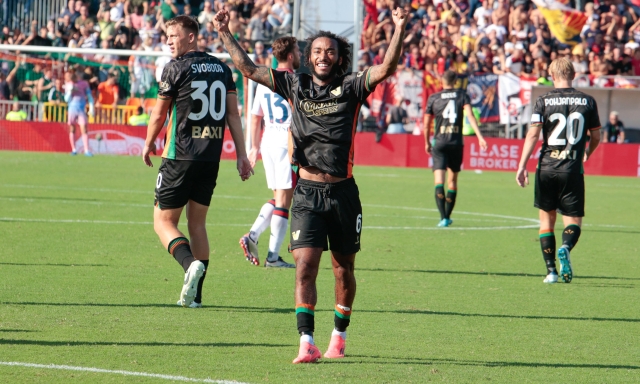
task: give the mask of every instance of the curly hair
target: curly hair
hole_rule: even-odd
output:
[[[344,38],[328,31],[319,31],[319,32],[311,36],[306,39],[306,46],[304,51],[305,63],[304,61],[305,66],[311,68],[312,64],[310,63],[311,49],[313,43],[316,39],[324,37],[335,40],[338,45],[338,57],[342,59],[342,63],[338,67],[337,75],[340,76],[349,72],[351,68],[351,47],[348,41]]]

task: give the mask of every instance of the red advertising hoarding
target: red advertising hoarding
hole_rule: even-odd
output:
[[[366,165],[429,168],[431,164],[430,156],[425,153],[425,145],[423,137],[406,134],[394,135],[384,135],[380,143],[375,143],[375,134],[366,132],[356,134],[354,165]],[[55,123],[0,121],[0,150],[38,151],[51,152],[69,152],[70,148],[68,132],[65,124]],[[515,172],[517,167],[524,140],[492,138],[487,139],[488,147],[486,151],[481,151],[475,137],[466,137],[463,168],[469,170],[493,170]],[[640,144],[601,144],[596,152],[584,166],[586,174],[597,175],[640,177]],[[136,127],[120,125],[94,125],[90,126],[89,145],[95,154],[121,154],[139,156],[142,150],[147,127]],[[235,159],[235,147],[228,130],[225,130],[222,159]],[[540,142],[527,166],[529,171],[535,171]],[[159,150],[163,148],[164,132],[162,132],[156,143]],[[78,134],[76,144],[80,151],[82,145]]]

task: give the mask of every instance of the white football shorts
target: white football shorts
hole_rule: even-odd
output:
[[[263,163],[265,170],[268,188],[272,190],[281,190],[293,188],[293,176],[287,148],[267,146],[269,147],[262,146],[261,151]]]

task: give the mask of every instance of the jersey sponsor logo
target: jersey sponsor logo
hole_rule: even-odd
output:
[[[159,84],[159,91],[162,92],[167,92],[169,90],[170,86],[168,82],[161,81]]]
[[[339,107],[337,98],[327,102],[317,102],[309,100],[301,100],[300,105],[302,110],[308,117],[315,116],[320,116],[329,114],[337,112]]]
[[[337,97],[339,97],[342,93],[342,87],[340,86],[329,92],[333,95]]]
[[[458,127],[454,125],[450,125],[448,126],[441,126],[440,129],[440,134],[458,134],[460,130],[459,127]]]
[[[568,159],[573,160],[577,160],[577,151],[575,150],[553,150],[550,154],[550,158],[558,159],[559,160]]]
[[[223,67],[219,64],[205,63],[201,63],[203,64],[193,64],[191,65],[192,73],[201,73],[212,72],[223,73],[224,71]]]
[[[199,126],[192,126],[192,138],[205,139],[223,139],[223,126],[217,127],[212,127],[206,126],[203,128]]]
[[[587,98],[569,97],[557,97],[553,98],[544,98],[545,106],[553,106],[574,105],[587,105]]]
[[[442,93],[441,95],[441,99],[447,99],[456,98],[457,94],[456,92],[451,92],[447,93]]]

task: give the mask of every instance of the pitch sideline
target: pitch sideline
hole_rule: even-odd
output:
[[[224,380],[203,379],[187,378],[189,377],[149,373],[120,370],[110,370],[98,368],[61,365],[49,364],[50,365],[19,362],[6,362],[0,361],[0,365],[7,366],[13,366],[31,368],[50,369],[87,372],[96,373],[116,374],[120,375],[129,376],[145,377],[184,382],[206,383],[225,384],[248,384],[243,382]]]

